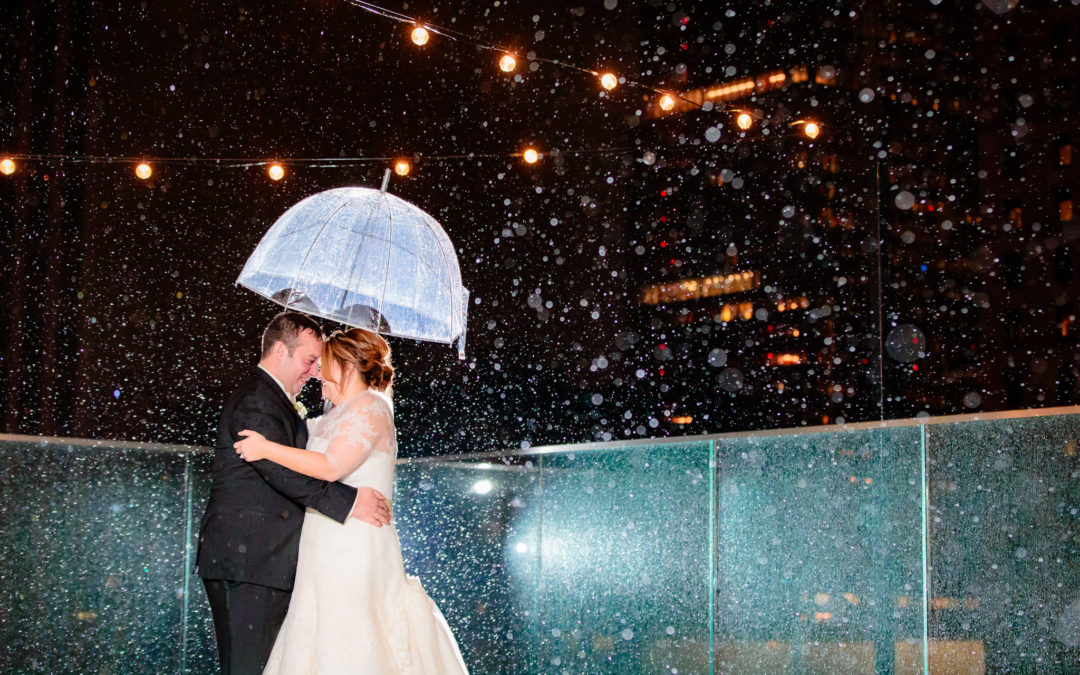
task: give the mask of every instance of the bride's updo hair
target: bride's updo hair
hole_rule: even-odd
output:
[[[345,389],[347,377],[344,364],[351,364],[357,372],[361,374],[368,387],[380,391],[388,392],[392,384],[395,372],[390,360],[391,354],[390,346],[383,337],[373,332],[358,328],[352,328],[346,331],[336,331],[330,335],[324,345],[324,356],[338,364],[342,375],[342,382],[334,382],[341,389]]]

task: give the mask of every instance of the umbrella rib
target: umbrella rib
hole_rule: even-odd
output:
[[[337,214],[348,205],[348,201],[343,200],[337,209],[327,218],[326,218],[305,254],[303,259],[293,279],[291,288],[295,292],[295,285],[303,272],[311,252],[322,233]],[[289,309],[288,300],[284,306]],[[324,313],[326,312],[321,308],[316,308]]]
[[[378,237],[372,237],[370,225],[375,216],[378,198],[367,203],[372,206],[369,210],[365,226],[359,230],[350,226],[351,232],[364,238],[362,239],[372,238],[377,240]],[[344,309],[346,301],[349,295],[349,286],[354,277],[354,272],[359,260],[359,256],[354,256],[350,268],[349,273],[341,285],[342,289],[342,293],[338,309]],[[358,243],[357,250],[364,248],[361,245],[363,240]],[[352,317],[351,311],[348,318]]]
[[[380,199],[385,200],[387,206],[388,220],[388,232],[387,261],[384,268],[384,275],[382,291],[379,296],[378,318],[377,318],[374,332],[378,333],[379,325],[384,317],[383,312],[383,307],[385,300],[386,290],[389,273],[390,262],[392,258],[394,217],[393,219],[393,203],[389,201],[389,197],[384,192]],[[391,326],[389,330],[394,330]]]
[[[450,262],[447,258],[446,252],[440,241],[439,249],[444,261],[444,270],[448,278],[447,283],[451,290],[452,311],[451,311],[448,342],[452,343],[455,336],[454,329],[454,319],[458,316],[460,300],[453,291],[453,281],[451,271]],[[463,282],[460,281],[460,268],[459,270],[459,285],[463,287]],[[456,254],[453,259],[456,265]],[[446,241],[450,241],[447,234]],[[437,242],[440,239],[436,237]]]

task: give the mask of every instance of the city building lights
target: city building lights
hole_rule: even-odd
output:
[[[804,362],[803,356],[799,354],[785,353],[781,353],[779,354],[769,354],[769,361],[771,365],[778,366],[790,366],[799,365]]]
[[[747,270],[726,275],[716,275],[707,277],[684,279],[667,283],[654,284],[641,289],[641,304],[664,304],[724,295],[757,289],[760,284],[760,274],[756,271]]]

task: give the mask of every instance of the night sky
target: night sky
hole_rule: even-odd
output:
[[[872,3],[821,3],[822,24],[798,20],[798,3],[666,3],[605,0],[583,3],[394,3],[388,8],[518,51],[516,75],[499,72],[495,53],[435,35],[423,49],[408,41],[408,27],[341,0],[226,4],[58,2],[0,9],[5,35],[0,53],[0,152],[12,154],[158,158],[150,181],[136,179],[131,164],[21,159],[16,175],[0,178],[5,295],[12,307],[0,338],[7,386],[5,430],[16,433],[209,445],[221,402],[257,359],[258,336],[277,306],[232,283],[263,233],[291,204],[322,190],[351,185],[377,186],[393,156],[414,159],[412,175],[391,180],[391,191],[437,217],[457,247],[463,280],[472,293],[466,360],[449,346],[390,339],[399,375],[396,396],[402,455],[430,454],[685,433],[665,422],[654,360],[656,324],[640,316],[632,232],[643,211],[642,195],[663,167],[699,163],[704,172],[719,172],[724,164],[706,152],[724,106],[690,116],[677,131],[660,130],[649,112],[652,89],[625,85],[605,94],[587,72],[526,59],[528,53],[590,69],[608,68],[650,87],[685,91],[776,68],[843,60],[864,22],[873,22]],[[988,1],[945,10],[936,2],[917,2],[910,10],[924,30],[969,20],[972,36],[999,20],[1039,21],[1036,11]],[[777,416],[728,406],[739,395],[714,385],[717,411],[699,432],[777,426]],[[287,177],[273,183],[258,161],[284,160]],[[531,144],[545,157],[531,168],[513,156]],[[975,39],[955,59],[976,72]],[[779,417],[791,424],[820,423],[820,410],[798,418]],[[861,406],[849,420],[874,419],[874,406]],[[974,88],[1013,76],[992,70]],[[945,329],[930,316],[920,323],[923,330]],[[219,164],[184,162],[189,157],[224,159]],[[882,400],[888,378],[867,400]],[[334,162],[333,158],[372,158],[367,162]],[[1075,55],[1076,37],[1061,43]],[[653,150],[661,162],[642,161]]]

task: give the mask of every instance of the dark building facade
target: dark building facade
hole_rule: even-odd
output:
[[[628,226],[627,256],[643,339],[634,368],[661,376],[658,407],[672,433],[775,427],[1064,404],[1077,400],[1072,198],[1076,178],[1071,157],[1076,134],[1068,119],[1074,97],[1066,64],[1075,61],[1076,16],[1069,8],[965,11],[940,5],[923,14],[894,3],[863,2],[837,8],[794,6],[760,19],[761,30],[733,35],[728,45],[714,45],[708,73],[686,74],[680,101],[650,100],[649,122],[636,131],[643,152],[641,216]]]

